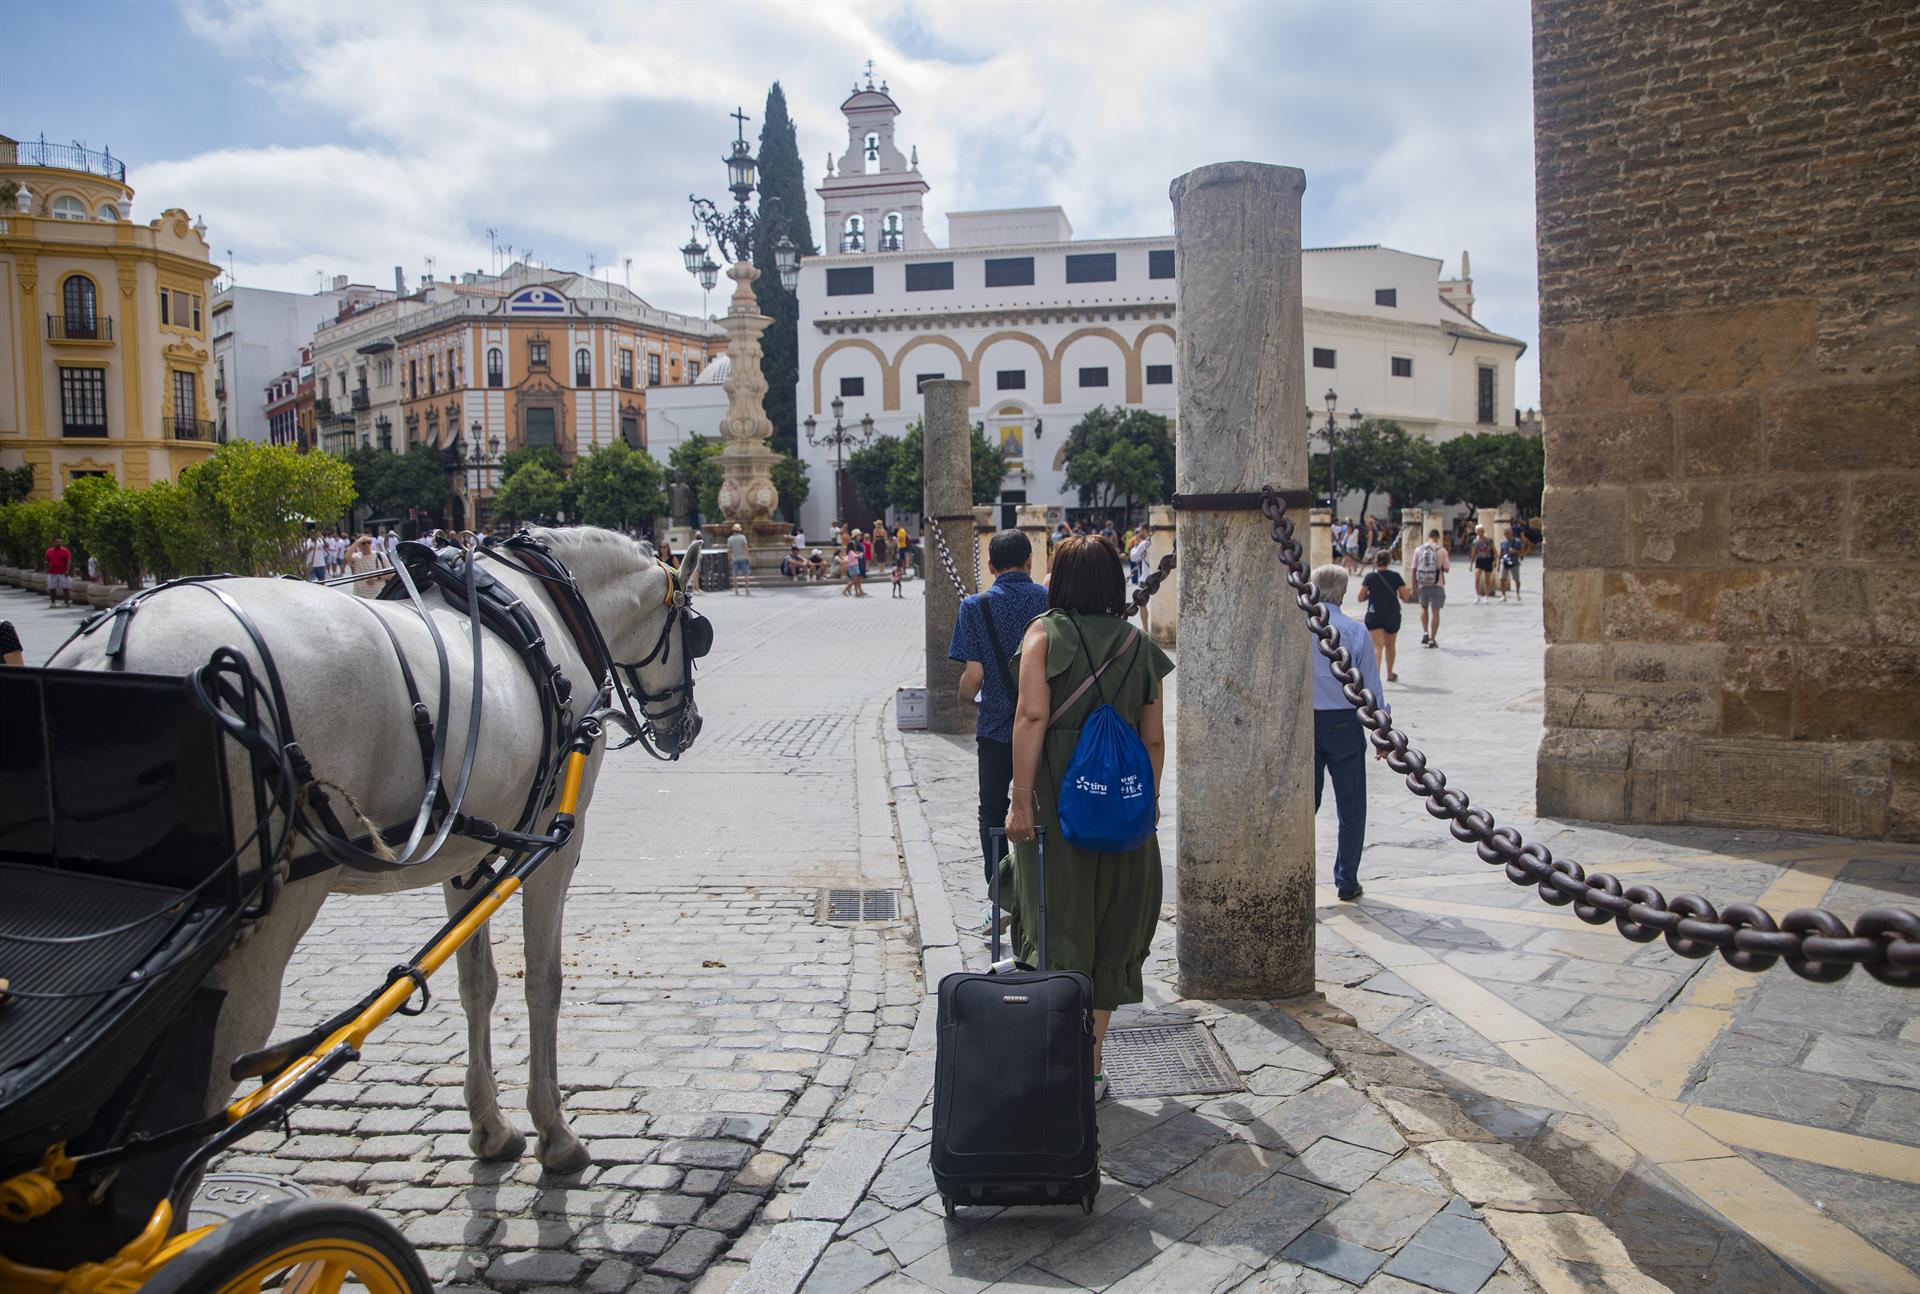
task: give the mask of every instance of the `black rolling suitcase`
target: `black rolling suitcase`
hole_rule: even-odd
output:
[[[990,950],[996,971],[950,973],[938,986],[938,1027],[931,1152],[931,1170],[949,1217],[960,1205],[1079,1204],[1090,1214],[1100,1185],[1093,1085],[1092,991],[1090,979],[1081,972],[1036,970],[1000,962],[998,868],[991,886],[994,918]],[[1040,961],[1046,963],[1045,863],[1043,829],[1036,833],[1042,896],[1037,926]]]

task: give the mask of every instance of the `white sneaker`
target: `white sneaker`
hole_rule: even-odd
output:
[[[1104,1074],[1097,1074],[1094,1079],[1094,1100],[1096,1104],[1105,1101],[1108,1095],[1108,1080]]]

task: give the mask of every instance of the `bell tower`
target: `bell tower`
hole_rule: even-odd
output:
[[[930,249],[933,245],[924,232],[922,206],[929,187],[919,174],[917,148],[904,156],[895,141],[895,119],[901,114],[884,81],[875,86],[872,61],[868,61],[864,85],[857,82],[841,107],[848,129],[847,149],[838,159],[829,155],[825,179],[817,191],[824,204],[821,243],[826,254]]]

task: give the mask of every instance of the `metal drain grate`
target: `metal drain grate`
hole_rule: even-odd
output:
[[[837,889],[824,892],[821,906],[823,919],[830,922],[889,921],[899,918],[897,890],[884,890]]]
[[[1192,1024],[1143,1026],[1109,1031],[1106,1037],[1101,1058],[1112,1096],[1130,1098],[1224,1093],[1244,1090],[1237,1072],[1204,1025]]]

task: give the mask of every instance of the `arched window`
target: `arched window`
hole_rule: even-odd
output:
[[[72,274],[63,280],[62,291],[65,333],[68,338],[93,339],[98,337],[97,303],[95,287],[91,280],[81,274]]]
[[[591,385],[591,368],[589,351],[585,348],[576,349],[575,360],[575,369],[576,387],[587,387]]]
[[[504,379],[503,368],[503,354],[500,348],[490,348],[487,354],[487,386],[496,388],[502,387]]]
[[[863,216],[856,214],[848,216],[844,225],[841,248],[842,252],[863,252],[865,243]]]
[[[902,214],[896,211],[887,214],[882,233],[882,251],[899,251],[904,249],[904,224]]]
[[[87,208],[80,199],[70,196],[61,196],[53,199],[50,208],[52,218],[60,220],[84,221],[88,219]]]
[[[116,222],[119,218],[119,213],[117,207],[111,203],[101,203],[97,210],[97,219],[104,222]]]

